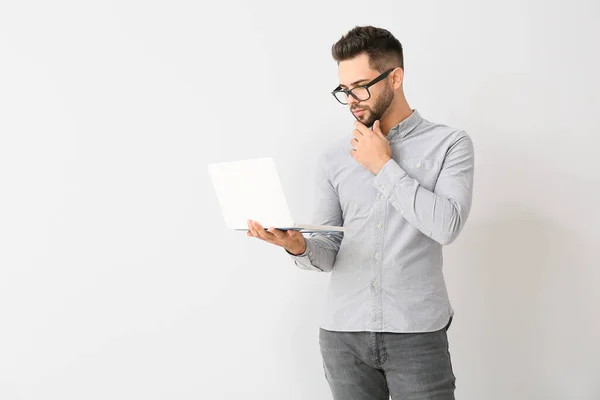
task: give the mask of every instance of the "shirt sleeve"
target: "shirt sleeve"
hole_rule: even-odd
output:
[[[321,272],[331,272],[343,237],[343,232],[314,232],[305,237],[307,246],[305,252],[299,255],[294,255],[286,251],[292,258],[294,262],[299,268],[309,270]],[[318,161],[314,178],[315,184],[315,207],[313,219],[313,223],[321,225],[326,225],[343,226],[343,217],[339,197],[337,191],[333,186],[329,177],[329,170],[325,154],[323,154]]]
[[[474,173],[474,149],[472,141],[466,132],[462,131],[455,142],[448,150],[444,159],[438,179],[432,192],[424,188],[393,160],[389,160],[379,172],[376,177],[373,184],[380,192],[386,196],[395,209],[402,214],[405,219],[424,234],[443,245],[451,244],[457,237],[464,226],[469,214],[472,202],[473,181]]]

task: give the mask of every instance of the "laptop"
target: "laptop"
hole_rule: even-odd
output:
[[[273,227],[282,230],[297,230],[303,233],[322,232],[343,232],[345,228],[338,226],[296,223],[290,212],[274,159],[270,157],[259,158],[208,164],[208,170],[227,227],[239,231],[248,231],[247,220],[251,219],[258,222],[266,229]]]

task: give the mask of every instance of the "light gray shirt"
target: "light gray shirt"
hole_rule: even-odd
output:
[[[387,136],[393,156],[376,175],[359,164],[350,156],[352,134],[328,146],[319,159],[316,174],[315,224],[344,226],[345,233],[312,233],[306,237],[307,249],[301,256],[290,255],[298,267],[319,272],[332,272],[322,308],[321,327],[328,330],[343,331],[408,332],[427,332],[443,328],[454,313],[450,303],[442,271],[442,246],[452,243],[464,226],[471,208],[474,168],[474,150],[472,141],[467,132],[425,120],[416,109],[409,117],[390,130]]]

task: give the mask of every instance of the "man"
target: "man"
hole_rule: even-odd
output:
[[[450,304],[442,270],[442,246],[452,243],[464,226],[471,208],[474,168],[474,151],[472,141],[466,132],[426,120],[408,104],[403,91],[404,63],[402,45],[388,30],[368,26],[353,28],[332,47],[332,56],[338,64],[339,85],[332,93],[341,104],[347,104],[355,118],[353,134],[326,149],[319,161],[317,175],[315,223],[345,226],[345,233],[313,233],[306,237],[296,231],[280,231],[271,227],[266,230],[256,221],[248,221],[248,235],[284,247],[299,268],[332,273],[327,293],[319,339],[325,374],[334,398],[342,400],[385,399],[420,400],[429,399],[454,400],[455,378],[448,349],[447,331],[454,313]]]

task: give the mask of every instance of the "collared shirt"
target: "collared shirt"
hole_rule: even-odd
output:
[[[298,267],[319,272],[332,272],[322,307],[321,328],[335,331],[426,332],[444,328],[454,313],[450,303],[442,271],[442,246],[452,243],[464,226],[471,208],[474,168],[474,150],[472,141],[465,131],[423,119],[416,109],[410,116],[391,129],[387,136],[393,156],[376,175],[362,166],[350,156],[351,145],[349,136],[329,146],[320,156],[316,172],[316,197],[314,224],[344,226],[345,232],[313,233],[306,237],[307,249],[301,256],[290,255]]]

